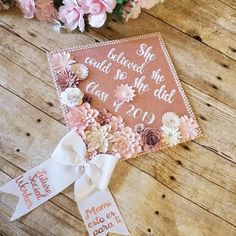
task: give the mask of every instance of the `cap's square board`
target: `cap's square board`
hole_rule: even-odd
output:
[[[84,46],[77,47],[51,52],[48,56],[54,78],[59,95],[61,94],[61,89],[57,82],[61,75],[54,70],[51,62],[54,55],[61,53],[70,53],[71,57],[78,63],[85,64],[88,68],[89,72],[88,76],[85,80],[81,80],[78,86],[84,94],[89,94],[92,98],[91,106],[99,110],[104,108],[114,115],[122,117],[126,125],[134,129],[137,124],[142,124],[146,127],[149,127],[160,131],[163,124],[163,115],[169,112],[175,113],[177,116],[182,117],[186,116],[197,122],[168,53],[160,33],[154,33],[145,35],[124,39],[105,42]],[[135,96],[132,101],[124,103],[119,107],[114,106],[116,99],[116,89],[122,84],[132,86],[135,91]],[[180,142],[186,141],[197,138],[201,135],[201,131],[198,126],[196,134],[181,139]],[[62,104],[68,127],[70,128],[70,124],[66,118],[68,107]],[[159,149],[167,145],[162,144]],[[189,128],[187,122],[185,128]]]

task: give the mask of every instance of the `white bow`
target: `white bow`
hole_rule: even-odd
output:
[[[74,192],[77,205],[90,235],[98,235],[104,236],[109,232],[127,235],[129,234],[122,217],[110,192],[107,187],[118,158],[111,155],[103,154],[98,154],[90,161],[86,161],[86,146],[81,137],[73,130],[63,137],[52,154],[51,158],[23,174],[0,187],[0,191],[18,196],[19,200],[14,213],[11,218],[12,221],[31,211],[59,193],[74,182]],[[105,224],[113,227],[104,228],[102,233],[99,225],[90,226],[95,217],[102,218]],[[107,217],[112,211],[113,218]],[[95,211],[96,205],[99,210],[99,212]],[[36,185],[37,191],[34,190]]]
[[[74,192],[77,203],[83,198],[87,196],[94,191],[98,189],[101,190],[106,190],[111,177],[113,171],[117,162],[118,158],[114,156],[106,154],[99,154],[94,157],[91,161],[86,161],[86,146],[81,137],[74,131],[72,131],[63,137],[54,151],[52,155],[52,159],[60,163],[70,166],[77,167],[77,171],[78,175],[74,185]]]

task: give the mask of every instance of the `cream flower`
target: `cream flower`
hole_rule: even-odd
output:
[[[71,58],[71,57],[70,53],[64,52],[60,53],[57,53],[52,55],[52,65],[55,71],[59,73],[62,72],[66,71],[64,70],[68,70],[70,69],[72,64],[76,62]]]
[[[169,128],[175,128],[179,127],[180,123],[180,121],[179,117],[176,113],[172,112],[167,112],[162,116],[162,120],[163,126],[165,126]]]
[[[86,131],[85,134],[85,141],[88,146],[88,152],[93,152],[94,150],[98,150],[99,152],[106,153],[108,150],[109,144],[115,141],[115,140],[114,136],[110,133],[111,129],[111,126],[109,125],[106,125],[102,126],[92,127],[90,131]]]
[[[69,107],[73,107],[77,105],[81,105],[83,101],[83,97],[84,95],[79,88],[67,88],[66,90],[61,93],[61,102]]]
[[[186,115],[180,118],[180,127],[179,127],[181,134],[183,140],[187,140],[192,139],[196,137],[198,133],[198,126],[196,121],[191,117],[189,119]]]
[[[89,70],[88,72],[88,70],[87,66],[86,66],[83,64],[75,64],[71,66],[71,70],[76,74],[79,80],[83,80],[87,78]]]
[[[128,102],[132,101],[135,96],[134,92],[136,91],[132,89],[132,86],[130,86],[127,84],[123,85],[122,83],[119,87],[118,85],[117,88],[115,92],[115,97],[116,97],[118,101],[123,101]]]
[[[168,145],[171,146],[178,144],[180,139],[180,133],[178,128],[170,128],[166,126],[162,126],[164,127],[161,127],[162,133],[163,142]]]
[[[134,157],[139,153],[141,152],[141,148],[140,143],[141,138],[139,134],[138,133],[134,133],[130,127],[125,127],[118,131],[114,132],[114,134],[113,134],[116,140],[112,148],[112,151],[120,154],[121,158],[128,159],[132,157]]]

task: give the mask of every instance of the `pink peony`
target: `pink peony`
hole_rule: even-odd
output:
[[[30,19],[34,17],[35,11],[36,10],[35,7],[35,1],[33,0],[18,0],[21,9],[24,14],[24,17],[28,19]]]
[[[141,134],[141,142],[143,146],[145,152],[150,150],[155,151],[160,147],[161,139],[161,135],[159,131],[155,129],[149,128],[145,128]]]
[[[84,17],[84,12],[80,4],[80,3],[84,1],[80,0],[63,0],[63,4],[65,4],[59,8],[59,18],[65,25],[68,29],[72,31],[79,27],[79,29],[82,33],[84,31],[85,25],[83,15]]]
[[[43,21],[45,21],[52,22],[54,18],[55,20],[57,17],[57,13],[56,9],[55,9],[53,4],[53,0],[37,0],[36,3],[36,8],[35,15],[38,20]]]
[[[85,13],[89,13],[89,18],[88,16],[89,22],[89,23],[92,27],[96,27],[97,28],[102,26],[105,22],[107,18],[106,12],[111,13],[113,13],[112,12],[116,5],[116,0],[83,0],[84,4],[82,4],[83,8],[88,12]]]
[[[196,121],[191,117],[189,119],[186,115],[180,118],[180,124],[179,128],[181,135],[181,136],[183,140],[187,140],[192,139],[196,137],[198,133],[198,126]]]
[[[72,129],[77,129],[79,133],[83,138],[84,135],[84,130],[89,126],[96,126],[97,124],[96,120],[94,119],[98,116],[98,112],[96,109],[92,109],[89,103],[85,103],[78,107],[74,107],[66,114],[69,125]]]
[[[112,148],[112,151],[120,154],[121,158],[128,159],[132,157],[134,157],[139,153],[141,152],[140,139],[140,135],[137,133],[133,132],[131,128],[129,127],[125,127],[118,131],[114,132],[115,142]]]

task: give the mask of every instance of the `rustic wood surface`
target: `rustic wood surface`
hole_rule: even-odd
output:
[[[204,133],[204,137],[191,142],[118,164],[110,183],[110,189],[127,224],[132,236],[152,235],[179,236],[236,236],[236,230],[236,34],[236,0],[200,0],[196,1],[180,0],[167,0],[162,6],[144,12],[137,20],[122,24],[112,21],[108,26],[81,34],[77,32],[60,34],[53,32],[51,25],[33,20],[25,20],[18,9],[0,13],[0,125],[1,129],[0,148],[0,186],[47,159],[61,137],[67,132],[46,58],[46,52],[55,49],[81,45],[102,41],[121,38],[153,32],[161,32],[181,80]],[[72,187],[70,187],[32,212],[13,222],[8,222],[16,203],[16,197],[0,194],[0,235],[46,235],[60,235],[64,236],[87,235],[86,230],[74,201]]]

